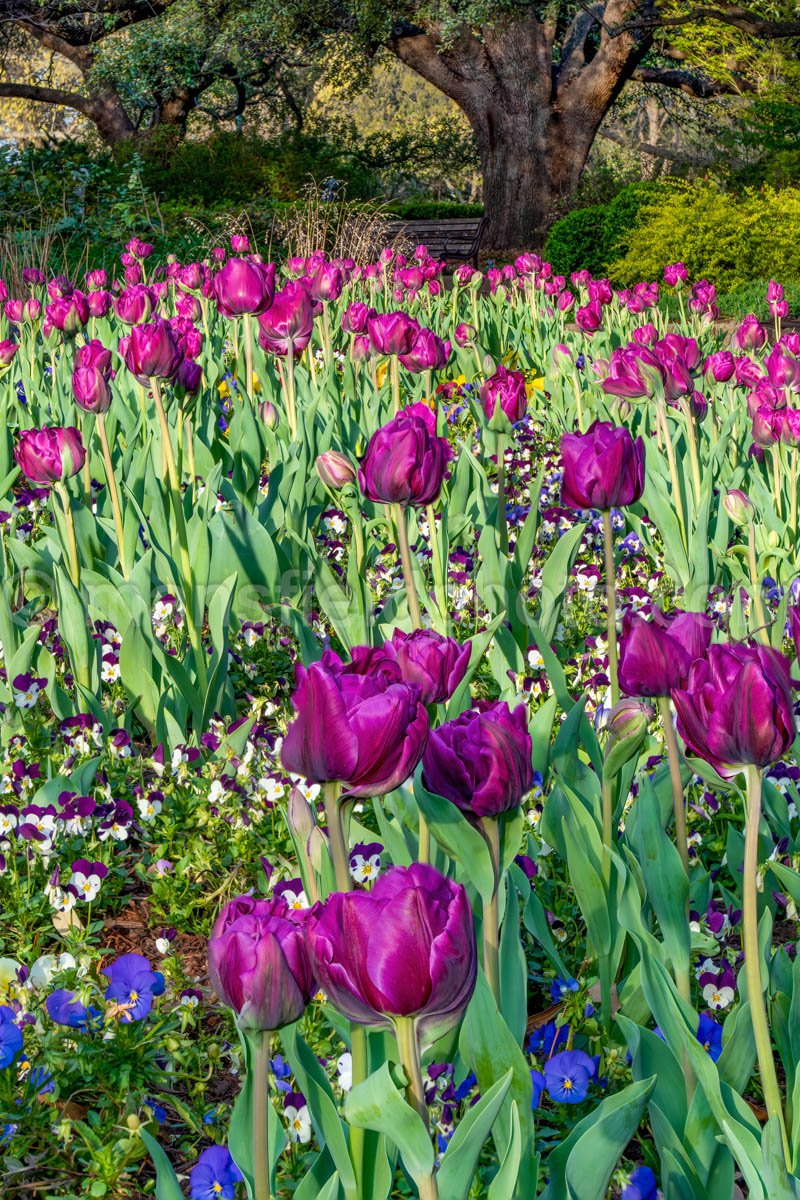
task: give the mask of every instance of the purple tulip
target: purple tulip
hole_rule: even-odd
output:
[[[213,292],[220,310],[227,318],[236,318],[246,314],[260,315],[268,309],[272,302],[275,292],[275,264],[263,264],[253,259],[230,258],[215,277],[213,283]]]
[[[90,367],[100,370],[107,379],[110,377],[112,369],[112,353],[99,340],[93,339],[76,350],[74,360],[76,367]]]
[[[309,291],[313,300],[320,302],[329,302],[337,300],[342,293],[345,281],[345,277],[341,268],[333,263],[323,262],[311,272]]]
[[[367,328],[373,351],[383,355],[402,355],[410,352],[420,327],[417,322],[406,313],[402,311],[378,314],[367,321]]]
[[[280,755],[285,768],[315,783],[340,781],[349,796],[378,796],[394,790],[412,774],[420,760],[429,731],[428,716],[416,685],[391,681],[382,673],[361,672],[360,664],[345,666],[336,654],[327,650],[322,659],[306,668],[296,665],[296,686],[292,701],[297,717],[289,724]]]
[[[471,642],[467,641],[462,646],[454,639],[439,634],[431,630],[417,629],[408,635],[396,628],[390,642],[384,643],[383,652],[396,662],[402,679],[409,683],[419,685],[422,703],[426,705],[444,702],[452,696],[465,675],[471,654]]]
[[[755,315],[749,314],[743,318],[733,335],[732,342],[736,349],[743,351],[747,351],[760,349],[766,341],[766,331]]]
[[[415,373],[420,373],[427,370],[440,370],[446,365],[451,353],[451,346],[449,341],[444,341],[431,330],[423,327],[416,335],[410,350],[406,353],[399,355],[399,360],[406,370]]]
[[[134,325],[131,330],[124,353],[124,359],[127,367],[140,383],[147,386],[152,378],[171,380],[176,376],[183,356],[171,325],[166,321],[159,319],[151,323]]]
[[[87,293],[86,299],[89,315],[95,318],[101,318],[106,316],[109,312],[112,306],[112,298],[111,293],[106,290],[98,290]]]
[[[481,701],[472,709],[431,732],[423,757],[423,783],[428,790],[451,801],[464,813],[475,819],[495,817],[518,806],[524,796],[533,786],[532,747],[525,706],[520,705],[512,711],[505,702]]]
[[[5,367],[9,366],[16,354],[19,347],[13,342],[9,340],[2,340],[0,343],[0,367]]]
[[[72,375],[72,388],[75,399],[79,407],[85,411],[96,414],[104,413],[109,410],[111,403],[111,393],[107,379],[103,372],[95,366],[78,366]]]
[[[733,355],[727,351],[718,351],[708,356],[705,360],[703,366],[703,372],[706,376],[710,375],[718,383],[728,382],[733,377],[735,370],[735,361]]]
[[[800,391],[800,361],[783,347],[776,344],[771,350],[764,363],[770,383],[777,388],[787,387],[794,391]]]
[[[678,287],[688,280],[688,273],[687,269],[681,261],[665,266],[664,273],[664,280],[667,285],[673,287]]]
[[[310,340],[313,326],[313,303],[306,289],[298,281],[290,281],[275,296],[270,308],[259,316],[259,340],[262,348],[279,356],[288,356],[290,349],[295,358],[306,348]]]
[[[377,314],[375,310],[364,303],[354,302],[349,305],[342,316],[341,325],[344,332],[363,335],[367,332],[368,321]]]
[[[703,614],[684,612],[678,609],[666,614],[656,607],[651,621],[629,610],[624,613],[619,651],[619,682],[621,690],[629,696],[642,697],[667,697],[673,689],[684,687],[693,661],[705,655],[710,644],[714,626],[710,618]]]
[[[454,333],[454,340],[459,347],[469,347],[474,343],[477,337],[477,330],[474,325],[464,322],[460,322],[456,327]]]
[[[300,923],[289,918],[291,911],[284,900],[278,897],[269,900],[241,895],[224,906],[214,925],[208,943],[209,975],[213,987],[225,1004],[236,1012],[239,1027],[256,1031],[273,1031],[293,1023],[302,1016],[316,988],[304,931]]]
[[[89,318],[89,311],[86,298],[82,292],[76,291],[65,297],[59,297],[51,301],[46,307],[46,318],[50,326],[69,336],[76,334],[86,323]]]
[[[564,434],[560,440],[563,466],[562,503],[576,510],[596,508],[606,510],[631,504],[641,497],[644,486],[645,447],[641,437],[634,440],[627,427],[615,426],[608,422],[595,421],[585,434]]]
[[[688,749],[712,765],[722,778],[733,778],[744,765],[767,766],[785,754],[795,737],[790,663],[782,654],[768,647],[730,643],[709,646],[706,657],[696,660],[691,666],[685,688],[673,691],[672,697],[677,713],[677,727]]]
[[[356,471],[351,462],[346,456],[336,451],[329,451],[317,457],[316,466],[319,477],[325,485],[333,489],[337,490],[356,480]]]
[[[447,440],[436,435],[436,417],[425,404],[416,403],[401,411],[389,422],[377,430],[370,440],[358,473],[359,484],[364,495],[373,502],[420,507],[434,503],[439,496],[453,452]]]
[[[514,425],[521,421],[527,412],[528,400],[524,375],[521,371],[509,370],[501,365],[480,387],[479,395],[483,411],[487,421],[491,422],[498,407],[509,424]]]
[[[315,974],[333,1005],[355,1024],[391,1028],[394,1018],[411,1018],[428,1045],[458,1024],[474,991],[477,972],[477,954],[471,908],[464,887],[446,878],[431,866],[416,863],[408,868],[394,867],[378,879],[370,892],[335,893],[312,910],[307,929]]]
[[[144,285],[135,285],[122,292],[113,301],[114,309],[119,320],[128,325],[135,325],[148,321],[153,312],[154,298],[152,291]]]
[[[596,300],[592,300],[589,304],[578,308],[576,314],[576,323],[581,330],[588,333],[596,332],[602,326],[602,306],[600,302]]]
[[[79,430],[73,427],[46,427],[36,430],[26,430],[21,433],[14,453],[17,464],[29,481],[37,485],[44,485],[62,481],[79,473],[84,465],[86,454]]]
[[[657,380],[663,380],[663,372],[655,354],[646,347],[630,345],[614,351],[609,362],[608,374],[601,382],[602,389],[608,394],[628,398],[640,398],[654,395],[654,385]]]

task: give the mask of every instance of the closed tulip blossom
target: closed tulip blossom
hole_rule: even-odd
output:
[[[472,913],[465,889],[429,865],[414,863],[409,868],[393,867],[378,879],[370,892],[333,893],[323,904],[315,906],[308,920],[307,931],[315,974],[333,1006],[355,1024],[389,1029],[406,1019],[412,1021],[421,1040],[429,1045],[458,1024],[472,995],[477,976],[477,956]]]
[[[367,332],[368,321],[377,314],[375,309],[362,302],[354,302],[347,307],[341,319],[341,326],[344,332],[362,335]]]
[[[766,331],[763,326],[753,314],[749,314],[743,318],[733,335],[732,341],[735,348],[742,351],[749,351],[762,348],[766,340]]]
[[[584,433],[564,434],[561,440],[563,470],[562,487],[562,502],[568,507],[579,510],[596,508],[602,510],[625,506],[633,503],[641,497],[644,487],[645,447],[641,437],[634,440],[628,428],[597,420]]]
[[[478,701],[475,707],[431,732],[423,757],[423,783],[428,791],[446,798],[472,819],[493,818],[518,806],[527,792],[533,787],[532,744],[528,730],[526,708],[522,704],[512,711],[505,702]]]
[[[231,901],[222,909],[212,929],[208,947],[209,975],[213,987],[225,1004],[236,1012],[239,1027],[253,1031],[273,1031],[295,1022],[302,1016],[316,988],[304,931],[298,921],[290,919],[291,911],[281,897],[267,900],[244,896]]]
[[[0,369],[9,366],[14,358],[19,348],[17,344],[10,340],[2,340],[0,343]]]
[[[451,346],[449,341],[444,341],[440,338],[430,329],[424,328],[419,330],[408,352],[399,356],[399,361],[405,368],[413,373],[418,373],[428,370],[439,370],[445,366],[450,358]]]
[[[128,325],[134,325],[147,322],[152,314],[155,301],[154,296],[150,288],[140,284],[128,288],[113,300],[113,304],[115,312],[120,321]]]
[[[166,321],[160,319],[151,323],[134,325],[130,333],[124,355],[126,365],[130,371],[141,384],[148,385],[153,378],[169,380],[174,379],[178,371],[183,355],[171,325]]]
[[[283,358],[290,353],[296,358],[307,346],[310,340],[313,326],[313,303],[307,291],[299,282],[291,281],[276,293],[272,305],[259,316],[259,338],[262,348]]]
[[[655,382],[664,377],[657,356],[645,347],[636,345],[620,348],[613,353],[609,362],[608,373],[601,383],[604,393],[627,398],[640,398],[653,395]]]
[[[321,481],[330,488],[337,490],[356,480],[356,471],[351,462],[346,456],[337,451],[330,450],[316,458],[316,468]]]
[[[626,611],[623,617],[619,664],[619,683],[623,692],[634,697],[667,697],[673,689],[684,687],[693,661],[706,655],[715,625],[705,614],[676,610],[666,614],[656,607],[650,621],[640,614]]]
[[[367,330],[373,350],[381,355],[402,355],[410,352],[420,328],[416,321],[404,312],[393,312],[375,315],[367,321]]]
[[[688,280],[688,272],[684,264],[680,261],[664,267],[664,281],[668,286],[677,287]]]
[[[436,417],[426,405],[416,403],[401,411],[371,437],[358,473],[359,484],[364,495],[373,502],[419,507],[434,503],[440,493],[453,452],[447,440],[436,435]]]
[[[453,638],[443,636],[432,630],[418,629],[409,634],[395,628],[390,642],[385,643],[384,649],[391,653],[398,665],[403,679],[420,687],[422,703],[426,705],[440,703],[450,699],[463,679],[469,663],[471,651],[471,641],[460,644]]]
[[[97,367],[87,366],[77,368],[72,375],[72,389],[77,405],[85,411],[97,414],[107,412],[111,404],[111,394],[107,378]]]
[[[263,264],[253,259],[230,258],[214,278],[213,288],[219,309],[227,318],[235,318],[249,314],[258,315],[266,311],[272,303],[275,292],[275,264]]]
[[[41,486],[60,482],[79,473],[84,465],[86,453],[79,430],[73,427],[45,427],[37,430],[26,430],[21,433],[14,453],[17,464],[30,482]]]
[[[482,408],[487,421],[492,422],[498,408],[509,424],[514,425],[521,421],[527,412],[528,400],[524,375],[521,371],[509,370],[501,365],[480,387],[479,394]]]
[[[684,688],[673,691],[672,697],[677,713],[678,729],[690,751],[711,764],[723,778],[733,778],[744,766],[752,765],[763,768],[778,760],[790,747],[795,733],[789,661],[782,654],[768,647],[729,643],[710,646],[705,657],[693,662]]]
[[[341,782],[348,796],[376,796],[388,793],[409,778],[420,760],[428,734],[428,717],[417,685],[390,681],[382,674],[359,673],[352,665],[347,670],[338,656],[329,650],[318,663],[296,667],[296,687],[292,699],[296,717],[289,725],[281,749],[282,766],[314,783]]]
[[[703,374],[711,377],[718,383],[728,382],[733,377],[735,370],[735,361],[733,355],[727,351],[719,351],[708,356],[705,360],[703,366]]]

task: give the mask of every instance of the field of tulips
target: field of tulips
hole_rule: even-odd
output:
[[[273,266],[237,238],[201,263],[156,262],[147,243],[130,241],[115,279],[95,269],[79,283],[31,269],[0,286],[0,643],[0,1168],[3,1199],[154,1196],[159,1200],[607,1200],[789,1200],[800,1196],[800,771],[793,674],[800,635],[800,345],[779,283],[769,283],[770,324],[721,325],[711,282],[689,280],[681,263],[623,292],[582,272],[565,281],[533,254],[484,275],[389,249],[369,265],[316,256]]]

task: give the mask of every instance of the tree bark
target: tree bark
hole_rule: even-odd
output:
[[[542,248],[550,225],[570,207],[592,145],[611,106],[650,45],[649,35],[608,32],[632,14],[640,0],[610,0],[581,9],[555,47],[556,27],[528,13],[497,20],[482,29],[480,40],[466,26],[459,36],[442,45],[438,28],[399,27],[387,44],[392,53],[461,106],[475,133],[482,173],[487,226],[483,249],[503,253]]]

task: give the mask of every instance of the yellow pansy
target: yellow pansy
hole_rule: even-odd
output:
[[[386,379],[389,369],[389,362],[385,360],[377,366],[376,377],[378,387],[382,387]]]
[[[0,958],[0,1003],[5,1003],[16,998],[20,994],[18,973],[21,968],[21,964],[10,958]]]

